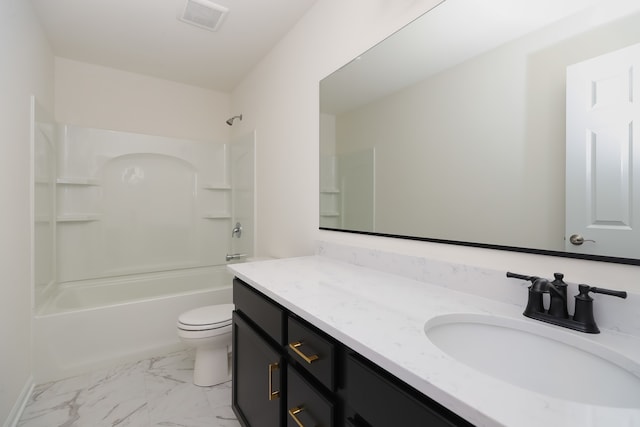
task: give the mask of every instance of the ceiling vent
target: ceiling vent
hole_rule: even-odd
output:
[[[182,13],[179,17],[181,21],[212,31],[217,31],[228,12],[227,8],[206,0],[187,0],[185,7]]]

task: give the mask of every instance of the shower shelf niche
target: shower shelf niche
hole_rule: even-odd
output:
[[[66,215],[61,215],[57,217],[57,223],[83,222],[89,222],[96,221],[100,220],[100,214],[64,214]]]
[[[326,194],[339,194],[340,192],[340,190],[336,188],[324,188],[320,190],[321,193]]]
[[[96,186],[100,185],[99,180],[94,178],[88,177],[63,177],[56,180],[57,184],[62,185],[70,185],[91,186]]]
[[[204,185],[203,184],[202,189],[209,190],[215,190],[230,191],[231,189],[232,188],[228,185],[223,185],[207,184],[209,185]]]
[[[222,213],[207,213],[203,215],[203,218],[206,219],[230,219],[231,217],[232,216],[228,213],[220,212]]]
[[[210,203],[208,203],[209,207],[204,209],[205,211],[202,216],[202,218],[215,220],[226,219],[230,219],[231,215],[227,208],[230,204],[230,198],[231,186],[227,184],[204,184],[201,189],[211,191],[207,197]]]
[[[336,220],[338,220],[340,216],[339,208],[340,200],[339,198],[341,193],[339,188],[333,187],[324,187],[320,189],[320,204],[321,212],[320,210],[321,224],[322,226],[333,227],[337,226]],[[324,222],[323,219],[327,219]]]
[[[101,220],[101,215],[95,212],[95,206],[87,206],[83,203],[80,203],[84,206],[78,206],[78,201],[86,201],[89,194],[99,194],[95,191],[100,191],[99,187],[101,184],[98,179],[90,176],[64,176],[56,178],[56,183],[59,187],[58,196],[58,204],[59,212],[56,218],[56,222],[60,224],[69,223],[85,223]],[[95,199],[95,195],[91,200]]]

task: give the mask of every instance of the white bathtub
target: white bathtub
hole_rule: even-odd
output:
[[[34,352],[35,382],[40,383],[63,378],[120,363],[137,360],[166,352],[183,348],[176,334],[176,321],[179,314],[190,309],[206,305],[232,302],[232,277],[225,266],[188,269],[105,279],[60,284],[56,292],[38,312],[34,320]]]

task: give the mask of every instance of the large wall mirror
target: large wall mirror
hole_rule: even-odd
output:
[[[636,0],[486,0],[447,0],[320,82],[320,228],[367,233],[634,264],[640,264],[640,135],[637,125],[640,114],[640,3]]]

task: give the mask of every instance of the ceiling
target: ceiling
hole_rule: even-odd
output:
[[[314,0],[209,0],[228,9],[228,13],[217,32],[212,32],[177,20],[184,8],[186,0],[31,0],[56,56],[152,76],[229,93],[317,1]]]

